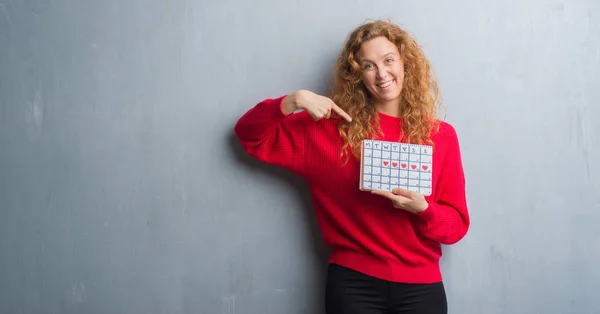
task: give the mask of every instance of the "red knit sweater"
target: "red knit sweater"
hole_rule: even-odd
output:
[[[344,166],[340,156],[342,141],[337,129],[338,120],[334,119],[314,121],[305,111],[286,116],[281,110],[282,97],[262,101],[240,118],[235,127],[235,131],[242,146],[248,154],[264,162],[285,168],[303,177],[309,186],[313,204],[325,243],[332,248],[329,261],[384,280],[409,283],[430,283],[442,280],[439,264],[441,253],[441,244],[453,244],[464,237],[470,224],[465,195],[465,183],[457,134],[450,124],[442,122],[438,133],[434,133],[433,188],[431,196],[425,197],[430,206],[421,214],[414,214],[394,207],[389,199],[359,190],[359,161],[352,159]],[[384,135],[380,140],[399,141],[401,122],[399,118],[378,113]]]

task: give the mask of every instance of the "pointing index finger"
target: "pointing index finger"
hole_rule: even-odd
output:
[[[343,118],[349,122],[352,122],[352,118],[345,112],[339,107],[335,104],[333,104],[333,110],[339,115],[343,117]]]

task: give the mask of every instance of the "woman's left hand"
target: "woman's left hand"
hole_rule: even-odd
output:
[[[412,191],[404,189],[396,188],[391,191],[393,192],[381,191],[371,191],[371,193],[385,197],[391,200],[394,207],[402,209],[415,214],[421,213],[427,209],[429,205],[425,198],[422,194]]]

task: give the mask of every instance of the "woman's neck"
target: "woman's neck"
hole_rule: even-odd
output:
[[[374,106],[375,110],[381,113],[389,116],[401,118],[401,114],[399,106],[396,104],[374,104]]]

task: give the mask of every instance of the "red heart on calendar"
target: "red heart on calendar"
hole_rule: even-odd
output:
[[[401,166],[402,168],[406,168],[407,165],[404,163],[402,163]]]
[[[412,164],[414,165],[411,165],[412,170],[413,169],[416,169],[416,165]]]
[[[428,166],[426,165],[424,165],[422,166],[423,170],[427,170],[428,168]]]
[[[392,165],[395,169],[398,165],[398,163],[396,162],[392,162]]]
[[[387,161],[385,161],[383,162],[384,166],[388,166],[389,162]]]

